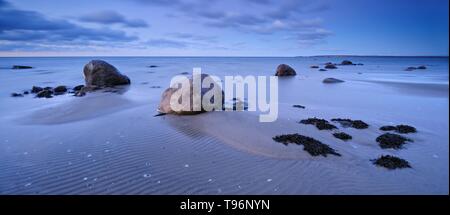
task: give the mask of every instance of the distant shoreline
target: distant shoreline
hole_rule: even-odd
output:
[[[449,58],[449,56],[391,56],[385,55],[387,56],[381,55],[326,55],[304,56],[98,56],[92,55],[94,56],[0,56],[0,58],[75,58],[73,57],[82,58],[127,58],[131,57],[138,58],[312,58],[316,57],[323,58],[341,57],[356,58],[366,57],[377,58]]]

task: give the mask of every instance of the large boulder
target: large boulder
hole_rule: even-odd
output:
[[[220,107],[209,106],[210,109],[219,108],[223,109],[224,101],[224,93],[220,87],[217,83],[213,81],[214,85],[212,85],[208,88],[201,88],[199,96],[198,91],[194,92],[193,87],[193,78],[188,79],[189,86],[189,90],[181,91],[181,95],[179,101],[177,102],[181,103],[180,110],[174,110],[171,105],[171,97],[178,91],[182,89],[180,82],[172,86],[164,91],[162,95],[158,110],[161,113],[169,114],[188,115],[197,114],[202,113],[206,111],[203,106],[201,102],[206,93],[211,91],[212,94],[217,89],[217,94],[221,96],[218,98],[212,97],[210,101],[213,105],[216,98],[220,103]],[[212,77],[207,74],[201,74],[201,79],[202,83],[208,77]],[[181,98],[188,98],[190,99],[189,103],[183,103]],[[194,110],[194,105],[199,105],[201,108],[201,110]],[[201,99],[194,101],[194,96]],[[182,84],[187,84],[186,82]],[[199,76],[196,78],[200,78]]]
[[[130,85],[130,79],[126,76],[120,73],[115,67],[108,63],[104,61],[100,60],[93,60],[84,66],[84,71],[83,69],[85,79],[86,87],[91,88],[96,88],[111,87],[119,85]]]
[[[288,65],[284,64],[280,64],[277,68],[275,76],[294,76],[296,75],[296,71]]]

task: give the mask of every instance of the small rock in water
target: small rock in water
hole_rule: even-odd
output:
[[[416,128],[413,127],[408,125],[405,125],[401,124],[403,125],[391,126],[384,126],[380,127],[380,130],[385,131],[393,131],[404,134],[409,133],[415,133],[417,132]]]
[[[357,65],[352,63],[354,62],[348,60],[345,60],[341,62],[341,65]]]
[[[409,142],[414,142],[410,139],[409,139],[397,134],[387,133],[386,134],[380,135],[380,136],[376,138],[376,140],[379,144],[381,148],[386,149],[386,148],[401,149],[404,144],[406,144],[407,140]]]
[[[13,65],[12,69],[18,69],[16,70],[21,69],[30,69],[34,68],[30,66],[17,65]]]
[[[23,95],[19,93],[11,93],[11,97],[23,97]]]
[[[28,95],[29,93],[29,91],[24,91],[23,93],[24,95]]]
[[[183,75],[188,75],[190,73],[186,72],[183,72],[179,74]]]
[[[342,132],[337,132],[339,133],[334,133],[333,136],[337,138],[345,141],[348,140],[352,139],[352,136],[346,133]]]
[[[53,90],[55,94],[56,95],[61,95],[67,92],[67,87],[65,86],[58,86],[53,89]]]
[[[342,83],[346,81],[344,81],[339,79],[333,78],[327,78],[323,80],[323,83],[327,84],[336,83]]]
[[[52,98],[53,92],[50,90],[43,90],[38,93],[36,95],[37,98]]]
[[[417,69],[416,67],[409,67],[404,70],[406,71],[413,71]]]
[[[318,69],[320,67],[316,65],[312,65],[312,66],[309,67],[313,69]]]
[[[77,86],[76,86],[71,90],[75,91],[79,91],[85,86],[83,85],[79,85]]]
[[[38,93],[43,90],[45,89],[42,88],[37,86],[33,86],[31,92],[34,93]]]
[[[298,108],[305,109],[305,106],[299,105],[293,105],[293,107]]]
[[[158,89],[162,87],[159,86],[152,86],[149,88]]]
[[[419,69],[423,70],[428,68],[427,67],[423,65],[420,66],[416,68]]]
[[[405,168],[411,168],[411,167],[408,161],[405,160],[394,156],[388,155],[384,155],[379,158],[372,160],[372,161],[375,165],[384,167],[388,169],[395,169],[400,168],[398,169]]]
[[[319,71],[328,71],[325,69],[319,69]]]
[[[321,155],[327,158],[327,154],[333,154],[331,155],[342,156],[333,149],[327,145],[313,138],[305,136],[298,134],[289,134],[287,135],[282,135],[274,137],[273,138],[274,141],[282,143],[285,145],[292,143],[299,145],[303,145],[304,146],[304,150],[308,152],[309,154],[313,156],[317,156]]]
[[[155,68],[159,66],[156,65],[151,65],[147,67],[151,68]]]
[[[334,118],[336,119],[332,119],[331,121],[340,123],[342,127],[351,127],[357,129],[365,129],[369,127],[369,125],[361,120],[354,120],[348,119]]]
[[[329,130],[336,129],[337,127],[331,124],[326,120],[324,119],[313,118],[309,118],[307,119],[302,120],[298,123],[304,124],[317,126],[316,127],[317,129],[322,130]]]
[[[336,65],[332,63],[327,63],[326,62],[325,69],[337,69]]]

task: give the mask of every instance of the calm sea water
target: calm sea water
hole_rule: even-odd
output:
[[[0,58],[0,194],[252,194],[406,194],[448,194],[448,58],[412,57],[303,57],[281,58],[165,57],[60,57],[54,58]],[[282,63],[289,64],[297,71],[298,76],[279,80],[279,120],[273,124],[262,125],[252,118],[242,118],[238,115],[222,121],[221,114],[201,115],[194,121],[174,117],[172,121],[154,116],[162,91],[168,86],[172,77],[184,72],[190,73],[194,67],[201,67],[203,72],[222,77],[226,75],[273,75],[277,66]],[[317,117],[329,119],[337,117],[361,119],[372,126],[366,131],[347,130],[354,136],[355,142],[337,143],[328,133],[312,130],[309,134],[326,142],[344,154],[342,158],[320,158],[308,160],[286,160],[257,155],[261,146],[269,146],[269,153],[280,144],[272,142],[272,136],[288,132],[300,132],[298,120],[307,117]],[[84,83],[82,67],[92,59],[106,60],[131,78],[132,84],[123,95],[94,94],[81,98],[75,98],[69,95],[58,96],[51,99],[37,99],[30,95],[20,98],[11,98],[10,93],[28,90],[34,85],[44,87],[62,85],[72,87]],[[379,126],[400,123],[414,125],[420,131],[413,135],[415,142],[403,150],[395,151],[381,150],[373,140],[380,134]],[[414,168],[406,171],[388,172],[374,167],[369,161],[382,153],[393,153],[410,161]],[[321,72],[309,66],[318,65],[322,68],[326,62],[340,63],[344,58],[364,66],[338,66],[340,69]],[[347,82],[337,85],[323,85],[322,80],[327,77],[341,78]],[[11,70],[12,65],[27,65],[35,68],[27,70]],[[405,71],[407,67],[425,65],[427,70]],[[306,109],[293,109],[292,104],[306,105]],[[218,127],[207,126],[208,120]],[[215,132],[227,134],[216,137]],[[283,152],[276,155],[283,158]]]

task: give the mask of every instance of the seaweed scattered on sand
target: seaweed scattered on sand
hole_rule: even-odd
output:
[[[341,156],[341,154],[337,153],[334,149],[323,143],[313,138],[301,135],[296,133],[296,134],[281,135],[273,137],[273,141],[279,142],[287,146],[290,142],[291,143],[304,146],[304,150],[308,152],[309,154],[313,156],[317,156],[321,155],[322,156],[327,157],[328,154],[336,155],[337,156]]]
[[[384,126],[380,127],[380,130],[385,131],[393,131],[404,134],[409,133],[416,133],[417,131],[415,127],[407,125],[405,125],[401,124],[403,125],[391,126]]]
[[[369,125],[361,120],[354,120],[348,119],[334,118],[336,119],[332,119],[331,121],[340,123],[342,127],[351,127],[357,129],[365,129],[369,127]]]
[[[346,141],[352,139],[352,136],[346,133],[342,132],[336,132],[338,133],[334,133],[333,136],[336,138]]]
[[[390,133],[386,133],[376,138],[376,140],[379,144],[381,148],[386,149],[386,148],[401,149],[404,144],[406,144],[407,140],[409,142],[413,142],[412,140],[397,134]]]
[[[315,125],[317,129],[322,130],[329,130],[336,129],[337,127],[329,123],[328,121],[324,119],[313,118],[310,118],[302,120],[298,123],[310,125]]]
[[[388,169],[395,169],[400,168],[398,169],[405,168],[411,168],[411,167],[408,161],[405,160],[394,156],[388,155],[384,155],[376,159],[372,160],[373,164],[377,165],[378,166],[384,167]]]

